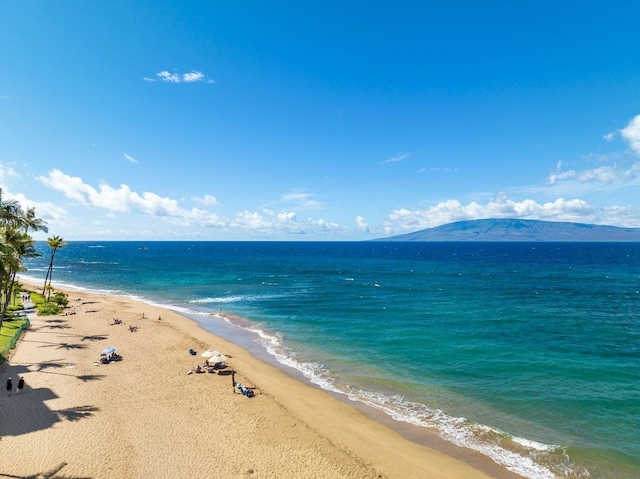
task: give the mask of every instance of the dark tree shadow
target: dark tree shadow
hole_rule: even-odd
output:
[[[48,369],[64,369],[69,364],[55,361],[46,361],[37,364],[37,368],[36,371],[44,371]]]
[[[48,319],[43,322],[57,324],[63,324],[67,322],[66,320],[62,319]]]
[[[100,341],[108,339],[108,336],[106,335],[92,335],[88,336],[83,336],[81,339],[81,341]]]
[[[39,326],[35,327],[32,325],[27,329],[30,331],[36,332],[44,330],[58,329],[62,330],[63,329],[71,329],[71,326],[70,326],[65,323],[55,323],[51,324],[46,324]]]
[[[61,343],[55,348],[57,349],[74,350],[78,350],[87,349],[87,345],[75,343]]]
[[[95,412],[99,411],[99,408],[92,406],[82,406],[75,408],[70,408],[56,411],[52,411],[60,418],[72,422],[87,418],[93,416]]]
[[[87,382],[92,381],[99,380],[105,377],[105,375],[81,375],[76,377],[83,382]]]
[[[62,324],[55,324],[44,326],[41,328],[52,329],[56,329],[60,330],[67,329],[72,329],[70,328],[72,327],[65,323],[60,323]]]

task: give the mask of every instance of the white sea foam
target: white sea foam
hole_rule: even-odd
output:
[[[234,295],[230,296],[226,296],[196,299],[190,301],[190,303],[198,304],[202,304],[221,303],[220,304],[237,302],[246,300],[246,297],[241,295]]]
[[[281,294],[257,294],[255,295],[232,295],[211,297],[195,299],[188,302],[195,304],[222,304],[240,302],[245,302],[267,300],[285,297],[287,295]]]

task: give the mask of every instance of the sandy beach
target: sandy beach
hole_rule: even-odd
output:
[[[120,297],[69,291],[70,306],[62,315],[45,317],[32,316],[32,326],[20,340],[8,363],[0,367],[2,386],[11,375],[15,388],[10,397],[3,387],[0,399],[0,478],[188,478],[445,478],[476,479],[496,477],[443,453],[415,443],[323,391],[295,379],[279,369],[254,358],[247,351],[207,332],[192,320],[174,312]],[[228,356],[227,368],[216,373],[186,374],[204,359],[199,355],[211,347]],[[107,364],[99,363],[100,352],[113,345],[124,360]],[[256,396],[248,398],[232,387],[232,370],[236,381],[253,388]],[[19,376],[23,376],[27,385],[21,395],[14,392]],[[111,324],[117,317],[123,324]],[[190,356],[190,347],[198,353]]]

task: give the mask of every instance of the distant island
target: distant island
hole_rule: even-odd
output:
[[[401,235],[384,238],[379,238],[375,241],[386,241],[425,242],[446,241],[523,242],[640,242],[640,228],[626,228],[602,225],[515,219],[483,219],[456,222]]]

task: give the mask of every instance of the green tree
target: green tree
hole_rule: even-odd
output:
[[[2,234],[5,244],[10,245],[3,258],[3,264],[0,270],[3,299],[1,309],[0,317],[4,318],[16,288],[16,276],[19,271],[26,271],[21,260],[26,257],[35,257],[40,256],[36,251],[34,247],[35,242],[32,237],[12,226],[3,228]]]
[[[34,241],[28,234],[29,230],[46,230],[45,222],[35,216],[35,208],[29,208],[25,213],[17,201],[5,198],[0,186],[0,310],[0,328],[16,287],[16,276],[19,271],[25,271],[21,260],[25,257],[39,256],[34,247]]]
[[[3,286],[4,296],[0,317],[4,318],[12,298],[16,290],[16,276],[18,272],[25,270],[22,263],[22,259],[26,257],[37,257],[41,256],[34,248],[35,240],[28,234],[29,230],[38,231],[48,231],[45,221],[36,217],[35,208],[29,208],[25,211],[18,208],[11,217],[7,219],[7,224],[4,228],[3,235],[6,241],[11,244],[11,251],[12,261],[7,261],[3,272],[6,277],[6,282]],[[22,232],[20,228],[25,229]]]
[[[2,189],[0,186],[0,221],[3,225],[1,226],[15,224],[16,222],[20,222],[22,212],[18,202],[15,200],[8,200],[3,197]]]
[[[66,246],[68,243],[64,241],[62,237],[57,236],[53,236],[47,239],[47,243],[51,250],[50,261],[45,279],[42,295],[45,296],[45,292],[48,292],[47,299],[48,300],[51,293],[52,270],[53,268],[54,258],[57,250]]]
[[[40,231],[47,233],[49,228],[46,225],[46,221],[36,217],[35,212],[35,208],[33,207],[27,209],[22,218],[22,223],[24,227],[25,234],[28,234],[30,230],[35,231],[33,232]]]

